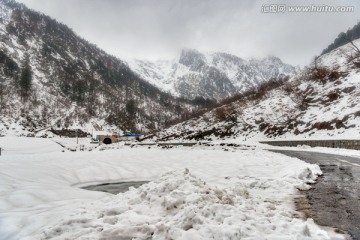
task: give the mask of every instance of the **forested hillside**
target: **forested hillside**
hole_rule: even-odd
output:
[[[360,38],[360,22],[358,22],[353,28],[349,29],[345,32],[341,32],[338,36],[334,41],[334,42],[330,44],[327,48],[322,51],[322,54],[324,54],[328,53],[333,50],[350,42],[356,39]]]
[[[70,28],[43,14],[29,9],[23,5],[11,0],[0,0],[0,110],[3,132],[15,125],[30,131],[56,126],[61,127],[70,127],[77,118],[81,126],[90,126],[94,121],[99,125],[114,126],[124,130],[136,130],[149,131],[163,126],[168,121],[185,113],[194,107],[186,101],[177,99],[155,87],[142,79],[129,68],[127,64],[115,57],[108,54],[77,35]]]

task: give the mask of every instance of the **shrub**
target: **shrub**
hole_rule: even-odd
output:
[[[216,108],[214,112],[215,116],[216,119],[220,121],[225,121],[227,117],[227,112],[225,108],[226,107],[218,107],[220,108]]]
[[[324,121],[325,122],[317,122],[314,124],[313,125],[312,129],[313,127],[313,129],[324,130],[332,130],[335,128],[332,126],[332,122],[328,122]]]
[[[335,125],[336,129],[345,128],[346,128],[346,127],[343,122],[343,120],[336,119],[338,120],[335,121]]]
[[[311,76],[311,79],[316,80],[325,81],[327,77],[330,73],[329,69],[324,67],[319,68],[313,69],[310,76]]]
[[[340,96],[340,94],[338,92],[334,91],[332,92],[330,92],[327,96],[329,99],[329,101],[333,101],[337,100]]]
[[[312,69],[310,73],[310,79],[313,80],[320,81],[324,84],[329,81],[335,81],[339,79],[341,77],[346,75],[347,74],[343,72],[339,72],[336,68],[329,69],[331,68],[323,67],[319,67],[321,68]]]
[[[336,71],[334,71],[334,70],[330,72],[329,77],[328,75],[329,80],[334,81],[340,78],[341,76],[340,72]]]
[[[358,68],[360,68],[360,60],[355,61],[353,62],[355,67]]]
[[[288,94],[290,94],[294,92],[294,85],[293,87],[290,83],[286,83],[283,88],[284,91]]]

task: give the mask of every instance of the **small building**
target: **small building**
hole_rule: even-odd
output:
[[[122,135],[111,133],[104,131],[97,131],[95,132],[94,132],[92,137],[93,141],[97,142],[98,143],[110,144],[115,143],[121,141],[139,141],[145,136],[141,134],[131,133],[125,133]]]
[[[115,143],[119,141],[119,135],[117,134],[112,134],[106,131],[96,131],[94,132],[93,133],[92,140],[99,143],[110,144]]]

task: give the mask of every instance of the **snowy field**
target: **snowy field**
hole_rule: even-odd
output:
[[[303,220],[294,209],[293,200],[297,193],[297,188],[306,190],[320,172],[319,167],[299,160],[263,150],[258,147],[241,148],[207,147],[198,146],[163,149],[156,147],[130,147],[122,145],[112,146],[113,149],[97,148],[82,152],[71,152],[61,146],[71,147],[76,145],[73,139],[52,139],[5,137],[0,139],[0,147],[4,149],[0,158],[0,239],[187,239],[296,239],[343,239],[330,231],[326,231],[317,226],[311,219]],[[84,190],[78,187],[97,183],[126,181],[151,180],[151,182],[140,187],[118,195]]]

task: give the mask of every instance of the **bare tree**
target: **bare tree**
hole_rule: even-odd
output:
[[[360,58],[360,49],[354,44],[353,40],[352,40],[344,35],[343,38],[351,44],[351,48],[353,49],[354,53],[355,54],[351,53],[350,55],[345,53],[345,54],[347,57],[348,62],[353,62],[355,59]]]
[[[314,69],[317,70],[318,68],[318,67],[317,63],[320,56],[315,56],[314,59]]]

